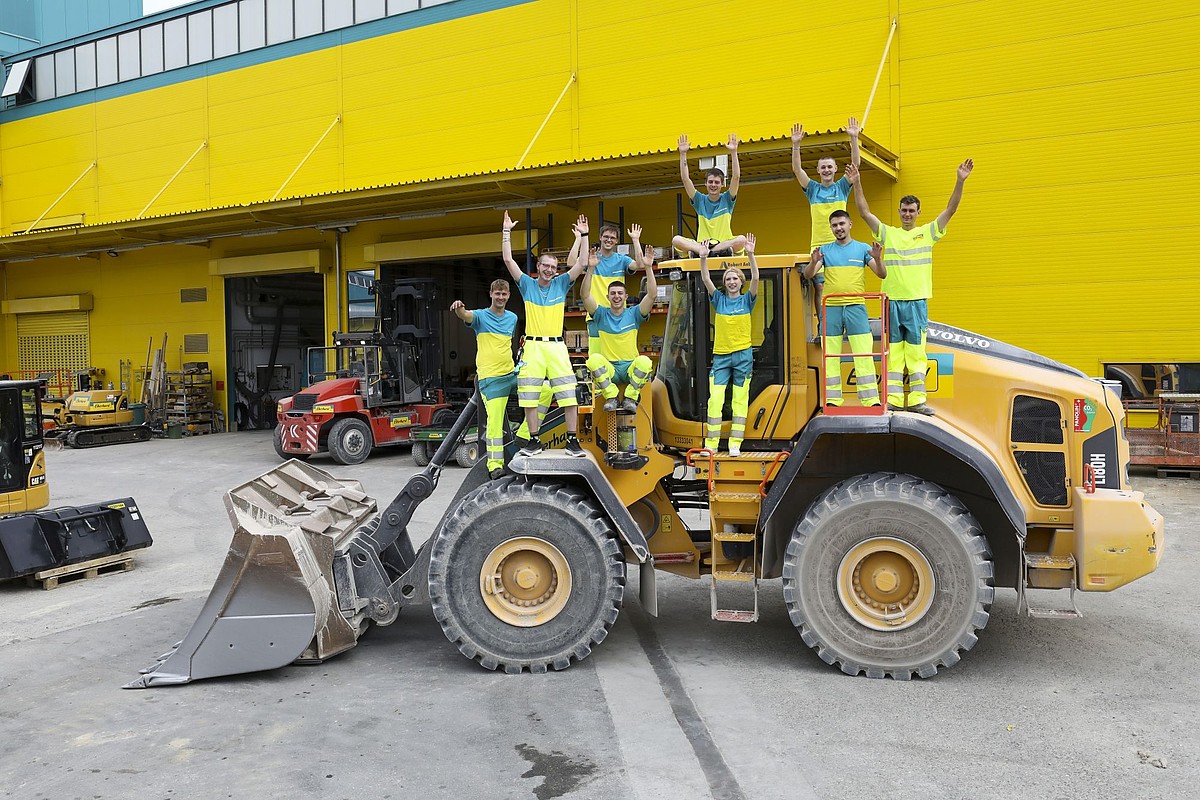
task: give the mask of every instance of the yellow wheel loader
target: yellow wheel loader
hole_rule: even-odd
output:
[[[339,480],[300,462],[289,462],[229,492],[225,502],[237,531],[218,581],[191,632],[128,687],[150,687],[328,658],[353,646],[371,624],[391,624],[405,606],[428,602],[447,637],[462,653],[488,669],[541,672],[569,667],[603,641],[620,612],[629,566],[639,567],[641,604],[656,615],[655,570],[710,581],[710,616],[731,623],[755,621],[761,584],[778,579],[790,617],[804,643],[847,674],[904,679],[929,676],[958,662],[984,629],[997,586],[1017,591],[1020,610],[1044,617],[1076,616],[1074,591],[1111,591],[1155,570],[1164,548],[1162,519],[1129,484],[1120,399],[1111,386],[1044,357],[959,328],[930,322],[926,387],[933,416],[855,407],[853,390],[838,413],[824,413],[825,360],[802,272],[807,255],[759,256],[761,281],[753,318],[754,362],[744,442],[739,457],[703,449],[712,333],[711,306],[693,260],[659,265],[671,278],[671,294],[661,359],[654,382],[631,414],[581,406],[579,436],[587,457],[573,458],[554,448],[563,428],[543,427],[544,453],[512,457],[504,477],[489,481],[482,464],[474,467],[419,551],[407,530],[414,508],[429,495],[478,407],[471,402],[424,469],[382,511],[355,481]],[[847,386],[857,385],[852,354],[838,356]],[[877,354],[887,350],[881,319],[874,320]],[[713,263],[714,270],[748,266],[743,257]]]
[[[42,423],[41,386],[37,380],[0,382],[0,581],[150,546],[152,542],[147,526],[132,497],[86,506],[45,509],[51,499],[46,472]]]

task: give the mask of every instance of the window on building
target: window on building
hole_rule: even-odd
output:
[[[354,4],[345,0],[325,0],[325,24],[326,30],[334,30],[354,25]]]
[[[109,37],[96,42],[96,62],[97,86],[106,86],[116,83],[118,79],[117,52],[117,41],[115,37]]]
[[[77,47],[75,53],[76,85],[77,91],[86,91],[96,88],[96,50],[94,42]]]
[[[131,80],[140,76],[141,54],[140,37],[138,31],[133,31],[117,35],[118,71],[118,79],[122,81]]]
[[[387,0],[387,11],[388,15],[394,15],[409,12],[420,8],[420,4],[419,0]]]
[[[240,48],[243,52],[266,46],[266,31],[265,0],[242,0],[238,3]]]
[[[292,0],[267,0],[266,9],[267,35],[267,44],[275,44],[285,42],[294,39],[294,21]]]
[[[55,97],[54,55],[50,54],[36,58],[34,65],[34,77],[35,97],[39,99],[46,99]]]
[[[30,59],[16,63],[11,66],[0,96],[5,98],[13,96],[18,96],[26,89],[29,78],[31,63]]]
[[[388,14],[386,0],[355,0],[355,22],[360,23],[381,18]]]
[[[60,96],[72,94],[76,91],[75,72],[75,50],[66,50],[54,54],[55,72],[55,95]]]
[[[323,32],[324,28],[323,0],[294,0],[295,22],[295,35],[297,39]]]
[[[212,16],[211,10],[205,10],[188,16],[188,64],[195,64],[202,63],[212,60],[213,54],[213,39]]]
[[[212,9],[213,29],[213,58],[218,58],[237,53],[239,49],[238,22],[238,4],[229,4]]]
[[[167,20],[164,24],[164,67],[168,70],[186,66],[188,62],[188,45],[187,22],[185,18]]]
[[[155,74],[164,71],[164,48],[163,29],[162,25],[154,25],[149,27],[141,29],[141,66],[143,75]]]

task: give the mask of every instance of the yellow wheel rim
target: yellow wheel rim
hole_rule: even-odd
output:
[[[483,600],[489,609],[499,620],[517,627],[536,627],[554,619],[564,608],[570,595],[572,583],[571,572],[567,560],[558,548],[546,541],[535,537],[520,537],[506,541],[492,550],[483,563],[480,574],[480,587]]]
[[[837,587],[839,598],[846,611],[859,623],[874,630],[889,631],[901,630],[916,624],[929,610],[934,600],[935,584],[933,570],[927,558],[912,544],[890,537],[878,537],[860,543],[845,555],[838,568]]]

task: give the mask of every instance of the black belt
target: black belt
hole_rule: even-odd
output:
[[[564,337],[528,337],[527,335],[526,340],[528,341],[551,342],[560,342],[564,341]]]

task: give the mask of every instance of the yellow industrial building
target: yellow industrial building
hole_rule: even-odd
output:
[[[1200,191],[1195,158],[1200,90],[1200,16],[1190,2],[883,0],[830,4],[753,0],[613,0],[205,0],[9,57],[0,109],[0,267],[3,271],[0,370],[97,366],[116,381],[122,359],[140,369],[166,334],[168,369],[193,361],[209,362],[225,413],[250,426],[261,409],[239,416],[233,406],[291,393],[303,377],[303,349],[348,328],[363,273],[440,277],[445,307],[457,296],[483,303],[487,281],[505,275],[497,257],[502,210],[520,220],[518,247],[565,249],[575,215],[644,225],[646,242],[664,246],[681,227],[677,137],[687,132],[698,156],[720,156],[731,131],[741,136],[742,183],[733,229],[757,233],[760,252],[804,252],[809,242],[809,210],[790,169],[790,126],[803,122],[805,166],[822,154],[848,160],[847,117],[863,119],[864,182],[874,213],[893,224],[901,195],[918,194],[928,221],[943,208],[962,159],[976,159],[961,208],[936,254],[932,318],[1026,347],[1096,375],[1107,362],[1200,361],[1195,308],[1200,302]],[[447,324],[446,371],[468,373],[467,342]],[[256,385],[274,344],[290,368],[270,386]],[[870,238],[851,206],[857,239]]]

